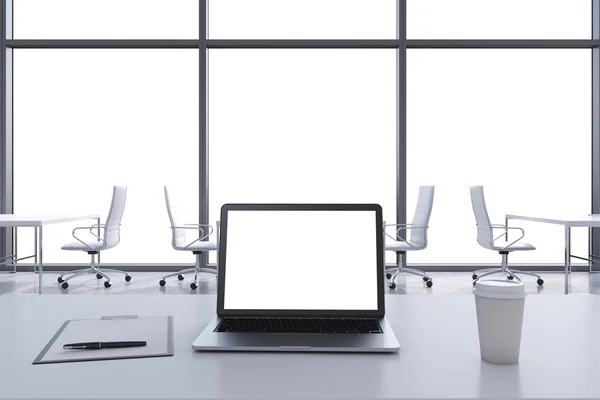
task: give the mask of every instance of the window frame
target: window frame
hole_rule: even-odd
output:
[[[406,24],[406,0],[396,0],[396,39],[368,40],[230,40],[208,39],[207,0],[199,0],[199,40],[59,40],[49,39],[39,40],[27,39],[13,40],[12,0],[0,0],[0,32],[0,145],[0,213],[11,213],[13,209],[12,139],[13,135],[12,112],[12,49],[18,48],[81,49],[117,48],[134,49],[162,49],[185,48],[199,49],[200,66],[199,77],[199,153],[199,217],[201,223],[208,223],[209,210],[208,206],[209,190],[208,172],[207,75],[208,50],[221,48],[232,49],[378,49],[385,48],[397,50],[396,143],[396,184],[397,224],[407,223],[406,202],[406,155],[409,150],[406,146],[406,49],[442,49],[446,48],[467,49],[555,49],[584,48],[592,50],[592,86],[591,90],[592,116],[591,148],[592,164],[592,185],[591,212],[600,214],[600,8],[600,0],[589,0],[592,10],[591,39],[587,40],[454,40],[429,40],[407,39]],[[13,255],[17,243],[12,230],[0,230],[0,256]],[[600,228],[594,228],[590,240],[590,253],[600,255]],[[203,255],[202,262],[205,266],[208,262],[208,257]],[[178,266],[164,266],[168,270],[176,270]]]

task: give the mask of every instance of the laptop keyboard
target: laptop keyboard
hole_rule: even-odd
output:
[[[325,318],[257,318],[235,317],[225,317],[215,331],[220,332],[289,333],[334,333],[357,334],[380,334],[382,331],[378,323],[377,319]]]

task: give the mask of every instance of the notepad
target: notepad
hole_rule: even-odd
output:
[[[69,320],[64,323],[32,363],[36,364],[108,360],[136,358],[172,356],[174,352],[173,327],[173,316],[144,317],[132,316],[110,316],[99,319]],[[135,340],[147,341],[146,346],[138,347],[92,350],[69,350],[63,349],[63,344],[78,342],[134,341]]]

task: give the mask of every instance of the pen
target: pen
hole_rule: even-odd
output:
[[[118,341],[116,342],[91,342],[75,343],[67,344],[63,345],[63,349],[76,349],[95,350],[109,348],[116,348],[137,347],[146,346],[146,341]]]

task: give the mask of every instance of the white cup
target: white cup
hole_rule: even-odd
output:
[[[496,364],[517,364],[519,359],[522,326],[526,293],[523,283],[515,281],[495,280],[477,281],[473,291],[475,298],[481,356],[483,361]]]

